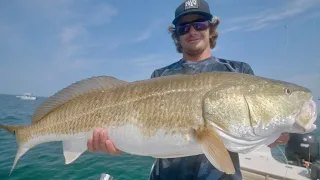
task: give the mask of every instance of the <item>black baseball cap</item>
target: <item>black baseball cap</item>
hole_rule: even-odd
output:
[[[209,19],[211,20],[213,16],[210,11],[208,3],[204,0],[186,0],[181,4],[179,5],[175,12],[175,19],[171,22],[175,25],[181,17],[182,17],[189,14],[198,14],[204,16]]]

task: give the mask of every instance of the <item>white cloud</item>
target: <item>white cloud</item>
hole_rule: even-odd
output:
[[[124,64],[120,64],[115,57],[119,55],[109,52],[123,45],[134,45],[150,38],[160,26],[164,19],[157,19],[144,26],[140,26],[140,31],[121,34],[107,33],[101,32],[96,32],[102,29],[108,29],[109,24],[119,13],[118,9],[109,4],[105,1],[75,0],[32,0],[28,1],[14,2],[8,5],[8,13],[13,10],[17,11],[15,18],[5,17],[0,17],[0,46],[6,48],[3,55],[6,59],[6,64],[2,65],[0,69],[7,69],[1,73],[9,77],[9,82],[5,89],[1,88],[1,92],[9,92],[16,89],[23,89],[25,85],[29,83],[30,87],[37,87],[32,91],[37,94],[48,95],[59,89],[67,84],[95,73],[105,73],[104,69],[108,69],[108,73],[116,73],[123,68]],[[136,73],[131,77],[138,79],[149,78],[153,70],[162,66],[163,58],[157,58],[150,56],[143,62],[134,62],[134,60],[129,63],[125,62],[126,68]],[[25,64],[22,69],[14,64]],[[118,71],[110,67],[119,67]]]
[[[71,22],[80,22],[88,26],[102,25],[111,21],[112,18],[118,14],[118,9],[111,5],[106,2],[97,2],[86,0],[53,0],[55,1],[47,0],[31,0],[27,2],[20,2],[19,4],[26,12],[30,12],[36,14],[37,18],[45,18],[51,23],[63,24]],[[39,13],[41,16],[39,17]]]
[[[94,6],[92,9],[92,15],[88,17],[87,14],[84,14],[82,15],[87,17],[86,20],[87,21],[86,23],[90,25],[99,25],[103,24],[108,23],[111,21],[114,16],[118,14],[118,10],[114,7],[108,4],[99,4],[98,6]]]
[[[222,33],[227,33],[229,32],[242,30],[245,31],[254,31],[262,29],[275,27],[279,21],[285,20],[294,17],[303,13],[315,6],[320,4],[320,1],[316,0],[291,0],[285,2],[285,5],[276,7],[254,14],[247,16],[240,17],[229,20],[228,19],[228,23],[232,24],[229,27],[222,31]]]
[[[155,20],[147,27],[146,28],[144,31],[142,31],[141,35],[135,38],[134,38],[132,42],[135,43],[143,41],[149,39],[154,31],[160,27],[162,25],[163,21],[162,19],[159,19]]]
[[[72,40],[76,38],[78,36],[85,32],[85,29],[80,25],[76,25],[74,26],[66,27],[62,28],[61,37],[61,42],[64,44],[70,44]]]
[[[220,32],[220,34],[224,34],[230,32],[240,30],[243,28],[239,25],[240,26],[235,26],[225,29]]]
[[[130,70],[132,70],[132,76],[130,76],[128,80],[130,81],[137,80],[146,79],[150,78],[151,73],[155,70],[161,68],[177,61],[181,58],[181,55],[176,53],[174,54],[168,54],[152,53],[143,56],[137,57],[132,58],[128,60],[128,65],[126,66],[130,67]]]
[[[96,46],[99,47],[104,47],[102,48],[106,51],[111,51],[116,49],[124,45],[133,45],[147,40],[151,38],[154,33],[163,25],[164,21],[162,18],[161,18],[153,20],[149,25],[147,25],[138,30],[138,33],[133,33],[129,34],[129,37],[126,36],[126,34],[124,34],[119,37],[113,37],[112,43],[105,45],[106,44],[98,45]],[[134,35],[137,34],[139,35]]]
[[[68,12],[64,18],[64,22],[63,25],[60,25],[60,40],[61,44],[57,51],[55,56],[52,61],[52,65],[54,65],[59,69],[57,70],[66,71],[76,69],[81,69],[87,67],[95,62],[94,60],[90,59],[83,58],[82,55],[86,54],[86,49],[92,47],[97,46],[95,42],[96,39],[92,39],[89,28],[96,26],[101,26],[106,24],[110,22],[113,17],[117,15],[118,11],[115,7],[105,3],[95,4],[85,4],[91,2],[84,0],[80,1],[67,1],[70,2],[65,4],[64,8],[61,8],[57,13],[63,9],[64,12]],[[81,6],[77,6],[76,2],[77,3],[82,3]]]
[[[136,66],[138,66],[144,68],[152,69],[159,68],[159,65],[163,64],[163,57],[159,54],[150,54],[145,56],[137,58],[134,58],[130,60],[128,60]]]
[[[11,78],[15,80],[11,84],[22,84],[30,79],[38,79],[36,81],[61,83],[59,79],[65,74],[76,74],[81,71],[85,71],[101,63],[103,61],[97,57],[92,58],[88,55],[89,49],[96,45],[96,39],[92,38],[91,29],[96,27],[105,25],[111,21],[113,17],[117,15],[118,11],[116,8],[104,2],[100,3],[86,0],[29,0],[31,1],[11,2],[10,9],[18,11],[16,18],[10,18],[0,17],[0,39],[2,39],[0,45],[6,49],[6,53],[3,55],[7,62],[3,66],[11,69],[12,71],[21,73],[13,73]],[[16,68],[14,64],[24,64],[29,61],[25,66],[32,66],[38,71],[32,72],[28,72],[27,67],[23,70]],[[30,78],[28,76],[35,76]],[[45,91],[51,91],[50,89]]]

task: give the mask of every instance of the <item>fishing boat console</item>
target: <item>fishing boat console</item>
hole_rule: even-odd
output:
[[[284,154],[288,162],[282,162],[274,158],[271,151],[270,147],[263,147],[260,149],[251,153],[245,154],[239,154],[241,170],[244,180],[277,180],[281,179],[292,180],[320,180],[320,164],[319,145],[316,134],[310,133],[306,134],[291,134],[290,139],[286,146]]]
[[[310,174],[310,178],[314,180],[316,180],[320,179],[320,161],[319,146],[319,142],[317,136],[313,133],[309,133],[305,134],[290,134],[290,138],[286,146],[285,150],[285,154],[289,164],[301,167],[304,167],[308,169]]]

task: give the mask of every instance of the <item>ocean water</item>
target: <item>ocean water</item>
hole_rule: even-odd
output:
[[[64,165],[64,160],[61,142],[52,142],[39,145],[31,149],[25,154],[20,159],[12,174],[8,176],[13,163],[17,147],[14,136],[0,129],[0,180],[8,180],[31,179],[35,180],[52,179],[61,179],[65,180],[70,179],[86,179],[99,180],[102,173],[107,173],[114,177],[115,180],[145,180],[148,178],[154,159],[150,157],[142,157],[131,155],[125,155],[117,156],[107,155],[99,152],[93,153],[86,152],[79,157],[76,161],[68,165]],[[7,124],[30,124],[32,114],[35,109],[45,98],[40,98],[35,101],[25,101],[17,99],[15,96],[9,95],[0,95],[0,123]],[[281,153],[277,148],[273,148],[272,152],[275,158],[283,162],[284,159]]]
[[[148,178],[154,160],[153,158],[128,155],[114,156],[104,154],[100,152],[91,153],[87,152],[83,154],[75,161],[69,165],[65,165],[61,142],[52,142],[39,145],[29,150],[25,155],[21,157],[16,167],[10,177],[8,176],[13,163],[17,147],[14,136],[0,129],[0,180],[11,180],[30,179],[34,180],[55,179],[63,180],[74,179],[99,180],[102,173],[107,173],[114,177],[114,179],[133,180],[144,180]],[[45,98],[41,98],[35,101],[26,101],[17,99],[15,96],[7,95],[0,95],[0,123],[7,124],[30,124],[32,114],[35,109]]]

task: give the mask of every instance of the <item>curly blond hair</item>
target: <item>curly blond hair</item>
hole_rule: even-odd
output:
[[[213,49],[215,48],[217,39],[218,37],[218,33],[217,29],[219,24],[220,24],[220,19],[216,17],[215,16],[215,20],[210,22],[209,25],[209,29],[210,37],[209,42],[210,40],[210,48]],[[171,33],[171,38],[173,39],[177,52],[182,53],[182,47],[179,41],[179,37],[174,28],[171,24],[168,28],[169,33]]]

